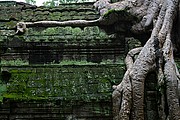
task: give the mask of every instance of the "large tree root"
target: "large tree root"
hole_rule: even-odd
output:
[[[168,0],[161,2],[162,6],[158,17],[151,35],[151,37],[143,48],[138,57],[134,63],[131,68],[128,69],[122,81],[114,92],[113,95],[113,102],[115,103],[114,107],[115,111],[114,120],[141,120],[145,119],[144,112],[144,86],[147,74],[152,71],[156,71],[158,75],[159,86],[166,86],[165,91],[167,92],[161,93],[161,101],[159,109],[159,118],[163,120],[180,120],[180,111],[178,91],[179,83],[177,68],[174,62],[172,45],[171,42],[171,33],[174,16],[176,13],[176,9],[178,0]],[[138,24],[134,27],[135,32],[141,31],[152,22],[155,17],[155,13],[159,10],[157,8],[154,13],[147,12],[146,19],[144,19]],[[121,110],[123,106],[123,99],[128,102],[127,97],[129,97],[129,104],[133,105],[130,108],[128,105],[128,112],[124,110],[123,113]],[[129,88],[127,87],[127,83],[130,84],[132,89],[130,90],[133,92],[129,92]],[[120,100],[119,107],[120,105],[119,112],[115,102],[119,102]],[[156,1],[152,1],[152,4],[157,5]],[[129,114],[124,117],[120,117],[125,115],[125,112]],[[165,112],[165,109],[168,109],[168,112]],[[133,96],[128,95],[131,93]],[[125,81],[128,83],[123,82]],[[167,104],[168,106],[164,105]],[[123,93],[126,92],[128,93]]]
[[[129,71],[132,67],[134,60],[135,55],[136,55],[141,51],[142,47],[138,48],[136,48],[128,52],[128,53],[125,60],[127,68],[127,70],[125,74],[122,82],[117,86],[113,86],[114,90],[115,89],[112,95],[113,101],[113,110],[114,118],[117,119],[125,119],[123,120],[129,119],[131,109],[132,101],[132,87],[130,79],[130,75]]]
[[[116,88],[113,94],[114,119],[133,120],[144,120],[144,86],[146,77],[148,73],[152,71],[156,71],[158,75],[159,86],[166,85],[166,94],[162,93],[161,104],[161,113],[159,114],[161,119],[167,119],[178,120],[180,119],[179,106],[179,99],[178,94],[179,86],[178,88],[179,82],[177,68],[174,63],[173,58],[172,47],[168,47],[167,42],[171,42],[170,33],[171,33],[174,16],[176,13],[176,9],[178,1],[174,0],[158,1],[152,0],[150,3],[145,0],[143,5],[142,2],[137,2],[137,7],[142,5],[142,6],[146,3],[149,7],[144,7],[140,7],[135,14],[140,14],[139,11],[147,9],[147,13],[143,18],[141,22],[135,25],[132,30],[137,33],[143,31],[148,26],[154,22],[154,28],[151,37],[146,44],[139,55],[134,64],[127,65],[128,67],[127,72],[126,72],[122,81]],[[165,108],[165,102],[167,101],[169,112],[164,114]],[[132,63],[132,59],[129,59],[128,62]],[[113,4],[107,4],[107,6],[113,6]],[[168,49],[165,52],[165,49],[162,51],[163,47],[164,48]],[[157,12],[159,14],[156,21]],[[101,8],[104,9],[106,8]]]

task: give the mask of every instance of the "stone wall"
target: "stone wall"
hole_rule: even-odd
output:
[[[63,60],[84,60],[98,63],[104,60],[111,59],[115,61],[125,53],[125,43],[124,36],[115,34],[107,35],[103,30],[96,26],[86,27],[81,28],[79,27],[71,28],[73,27],[43,27],[29,28],[25,35],[14,35],[16,29],[15,27],[17,22],[22,21],[29,22],[45,20],[56,20],[58,21],[83,19],[88,20],[92,20],[100,18],[98,12],[93,9],[93,4],[94,3],[61,5],[57,7],[37,7],[22,3],[10,2],[0,2],[1,6],[1,10],[0,25],[0,40],[2,51],[1,58],[6,60],[13,59],[21,59],[25,60],[30,61],[30,64],[33,63],[39,64],[52,62],[54,61],[57,63]],[[38,61],[39,58],[42,61]],[[48,53],[49,57],[46,55]]]
[[[1,91],[2,102],[0,112],[1,117],[0,118],[4,120],[9,119],[15,119],[15,118],[19,120],[24,119],[40,119],[40,118],[53,120],[58,119],[67,119],[68,117],[72,117],[72,119],[101,120],[108,120],[112,119],[112,106],[111,99],[112,89],[112,85],[119,83],[119,80],[122,79],[124,71],[124,67],[123,63],[118,65],[81,65],[49,66],[51,65],[43,66],[3,66],[2,69],[7,71],[11,74],[11,78],[7,82],[6,89],[4,92]]]
[[[86,27],[82,28],[78,27],[44,27],[28,28],[27,32],[23,35],[14,35],[16,30],[16,23],[21,21],[30,22],[45,20],[56,20],[60,21],[81,19],[92,20],[99,18],[99,13],[93,9],[93,3],[77,4],[61,5],[57,7],[38,7],[22,3],[14,2],[0,2],[1,7],[0,8],[0,32],[1,54],[1,77],[0,98],[1,102],[0,109],[0,119],[7,120],[21,119],[36,120],[42,119],[49,120],[76,120],[74,119],[83,120],[108,120],[112,119],[112,105],[111,101],[112,85],[118,83],[122,78],[124,71],[124,64],[122,60],[125,50],[125,40],[123,35],[120,36],[115,34],[109,35],[97,26]]]

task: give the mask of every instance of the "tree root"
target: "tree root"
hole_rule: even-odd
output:
[[[133,50],[129,51],[126,57],[125,61],[127,69],[127,70],[121,83],[117,86],[113,86],[114,90],[115,89],[112,95],[113,101],[113,111],[114,119],[115,119],[119,120],[117,119],[129,120],[130,113],[131,109],[132,99],[132,91],[130,78],[129,73],[129,71],[132,67],[134,61],[135,55],[137,55],[142,49],[142,47],[138,47],[140,48],[131,49]]]
[[[159,13],[150,38],[145,45],[138,56],[138,57],[132,65],[132,59],[130,59],[125,63],[129,63],[128,68],[122,81],[117,88],[113,93],[113,102],[115,103],[114,107],[115,111],[114,112],[115,120],[130,120],[144,120],[144,85],[147,74],[152,71],[157,71],[158,75],[158,81],[159,86],[164,85],[167,92],[161,93],[159,109],[159,118],[163,120],[168,120],[166,119],[175,120],[179,120],[180,118],[179,91],[179,82],[177,68],[175,64],[173,56],[173,52],[171,42],[171,34],[172,29],[173,21],[175,17],[178,0],[168,0],[162,2],[163,4]],[[157,3],[153,0],[152,0],[152,4],[155,6],[156,10],[152,13],[148,12],[144,19],[139,23],[140,27],[134,26],[136,28],[136,32],[142,31],[147,26],[156,18],[157,11],[159,11],[157,7]],[[125,113],[121,112],[121,109],[125,106],[122,106],[122,101],[127,99],[123,98],[129,96],[130,93],[133,96],[129,98],[129,103],[133,106],[127,106],[129,111]],[[128,88],[126,91],[127,84],[130,86],[131,84],[131,93]],[[118,113],[118,107],[116,105],[120,106]],[[168,109],[168,112],[165,112],[165,109]],[[118,104],[114,102],[121,102]],[[121,115],[125,116],[123,119]],[[127,91],[127,94],[123,93]],[[166,101],[168,106],[166,106]]]

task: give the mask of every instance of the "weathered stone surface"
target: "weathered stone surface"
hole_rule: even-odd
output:
[[[92,117],[95,119],[111,120],[112,116],[111,100],[111,96],[112,88],[111,90],[112,83],[118,83],[120,78],[122,78],[124,70],[123,65],[83,65],[85,66],[79,65],[53,66],[19,66],[14,67],[10,66],[3,67],[3,70],[8,70],[12,75],[7,87],[8,91],[3,94],[4,102],[1,106],[0,113],[1,117],[0,118],[4,119],[8,117],[21,119],[40,118],[40,117],[52,119],[64,119],[63,117],[73,116],[74,119],[82,118],[84,119],[88,119]],[[118,74],[120,70],[122,74]]]
[[[124,71],[124,63],[119,59],[125,52],[125,47],[124,37],[121,39],[109,36],[97,26],[86,27],[82,28],[76,27],[75,28],[69,27],[57,27],[45,28],[43,27],[29,28],[24,35],[14,35],[16,30],[15,27],[16,23],[22,21],[58,20],[62,21],[74,19],[83,19],[90,20],[97,19],[99,16],[98,12],[93,9],[92,4],[61,5],[58,7],[53,8],[41,7],[37,7],[21,3],[12,2],[12,4],[2,7],[0,23],[1,59],[6,60],[6,61],[1,70],[10,72],[12,76],[6,87],[8,91],[2,94],[1,95],[1,102],[4,98],[3,104],[1,104],[0,115],[0,119],[36,119],[45,118],[54,120],[57,119],[98,119],[109,120],[112,118],[111,87],[122,78]],[[40,65],[42,66],[32,65],[30,67],[29,63],[42,64],[46,63],[46,66]],[[56,63],[58,65],[47,65]],[[63,62],[67,64],[62,66]],[[78,63],[80,65],[73,65]],[[118,73],[122,70],[121,74]]]

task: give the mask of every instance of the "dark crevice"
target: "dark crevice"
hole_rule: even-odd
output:
[[[123,93],[123,91],[121,91],[121,96],[120,97],[121,99],[120,100],[119,111],[120,111],[122,103]]]
[[[165,100],[164,102],[165,102],[164,107],[165,108],[164,111],[166,115],[166,120],[169,115],[169,107],[168,107],[168,102],[167,102],[167,86],[165,84],[163,93],[164,93],[164,97],[165,99],[164,99]],[[166,83],[165,83],[166,84]]]
[[[8,83],[11,77],[11,73],[7,71],[2,71],[1,74],[2,81],[5,83]]]
[[[159,116],[158,118],[158,101],[157,103],[159,96],[158,98],[157,83],[157,76],[155,72],[152,72],[147,75],[145,84],[144,86],[145,88],[144,97],[145,95],[144,100],[145,108],[144,106],[145,114],[145,118],[143,119],[148,120],[153,120],[157,119],[158,120]]]

